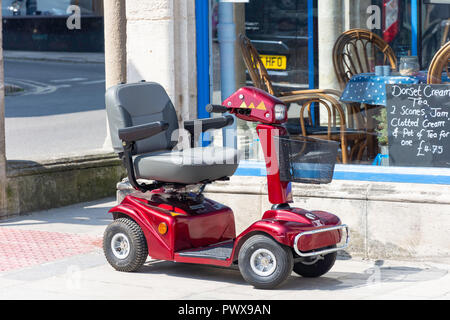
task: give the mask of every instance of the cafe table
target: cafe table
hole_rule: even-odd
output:
[[[368,145],[369,157],[374,157],[376,154],[376,144],[374,131],[375,127],[374,123],[373,114],[376,108],[386,106],[386,84],[412,84],[427,83],[427,71],[420,71],[417,75],[411,76],[405,76],[401,75],[397,72],[393,72],[391,75],[385,76],[372,73],[363,73],[353,76],[347,84],[340,98],[341,101],[345,103],[358,103],[364,107],[356,112],[367,112],[366,117],[365,128],[368,134]],[[447,82],[449,81],[447,73],[443,73],[443,82]]]
[[[427,79],[427,71],[420,71],[416,76],[403,76],[398,73],[393,73],[388,76],[379,76],[372,73],[364,73],[353,76],[347,84],[341,96],[340,101],[348,103],[360,103],[375,106],[386,106],[386,84],[413,84],[426,83]],[[447,73],[443,73],[443,82],[447,82],[449,81]]]

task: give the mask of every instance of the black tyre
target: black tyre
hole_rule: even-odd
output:
[[[143,232],[137,223],[128,218],[120,218],[110,224],[105,231],[103,239],[103,248],[105,256],[110,265],[118,271],[127,272],[133,272],[138,270],[145,262],[148,256],[148,250],[146,240]]]
[[[246,281],[255,287],[261,289],[272,289],[282,284],[292,272],[293,266],[293,256],[291,250],[281,245],[268,236],[260,235],[255,235],[246,240],[239,252],[238,263],[241,274]]]
[[[312,278],[319,277],[329,272],[335,263],[337,255],[337,251],[326,255],[322,257],[312,258],[303,262],[298,262],[294,264],[293,271],[297,274],[304,277]],[[335,246],[329,248],[335,248]]]

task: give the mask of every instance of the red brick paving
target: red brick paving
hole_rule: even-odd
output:
[[[9,271],[29,267],[67,258],[73,256],[88,253],[102,246],[102,238],[77,234],[67,234],[63,233],[16,229],[0,227],[0,272]]]

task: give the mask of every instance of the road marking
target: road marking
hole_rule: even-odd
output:
[[[70,78],[68,79],[61,79],[55,80],[51,80],[49,81],[55,83],[70,82],[76,82],[89,80],[86,78]]]
[[[86,85],[97,84],[101,83],[105,83],[105,79],[101,80],[98,80],[83,82],[80,84]]]
[[[105,83],[105,79],[96,80],[90,81],[84,81],[88,78],[76,78],[56,80],[51,80],[49,81],[56,84],[49,84],[41,82],[31,80],[11,78],[6,78],[5,81],[6,83],[15,84],[26,89],[25,91],[18,94],[22,96],[31,95],[38,95],[49,94],[53,93],[59,89],[64,88],[69,88],[77,84],[68,84],[71,82],[78,82],[79,85],[91,85],[96,84]]]
[[[18,79],[12,78],[5,78],[5,82],[18,85],[27,89],[25,92],[20,93],[20,96],[33,95],[37,95],[50,94],[56,91],[61,88],[68,88],[72,86],[67,84],[61,85],[49,85],[45,83],[29,80]]]

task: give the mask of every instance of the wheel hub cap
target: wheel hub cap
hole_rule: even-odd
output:
[[[273,253],[266,249],[257,249],[252,255],[250,259],[250,265],[252,269],[257,275],[266,277],[271,275],[275,271],[277,264],[276,259]]]
[[[127,258],[130,252],[130,242],[128,238],[125,234],[121,233],[114,235],[111,241],[111,248],[113,253],[115,257],[122,260]]]

